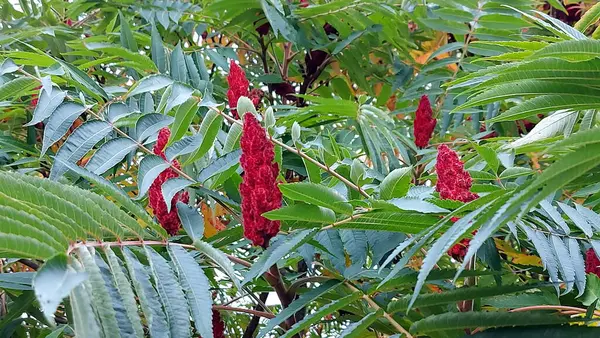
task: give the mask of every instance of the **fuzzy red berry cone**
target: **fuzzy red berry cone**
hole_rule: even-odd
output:
[[[588,273],[592,273],[600,277],[600,260],[597,256],[593,249],[588,249],[586,253],[585,266],[585,272]]]
[[[225,338],[225,324],[220,315],[219,311],[213,309],[212,312],[212,318],[213,334],[213,338]],[[200,338],[202,338],[201,335]]]
[[[238,65],[232,60],[230,63],[230,71],[227,77],[227,81],[229,86],[227,93],[228,100],[231,112],[236,119],[239,119],[239,115],[236,109],[238,101],[240,97],[249,95],[249,82],[246,77],[245,73],[242,68]]]
[[[413,127],[414,131],[415,143],[418,147],[423,148],[427,147],[431,138],[437,122],[432,116],[433,114],[430,102],[427,96],[423,95],[420,100],[418,107],[415,114],[415,119]]]
[[[464,239],[463,239],[458,243],[451,247],[449,251],[448,250],[448,255],[458,261],[462,261],[466,254],[470,243],[470,239],[466,238]]]
[[[30,102],[30,106],[31,108],[35,108],[37,105],[39,100],[38,98],[38,94],[32,94],[32,98]]]
[[[454,259],[458,261],[463,261],[464,257],[465,257],[468,250],[470,244],[471,238],[465,238],[450,248],[447,253],[450,256]],[[477,231],[473,231],[471,235],[475,235]]]
[[[31,95],[30,108],[35,109],[39,101],[39,98],[38,93],[34,93]],[[33,89],[35,90],[39,90],[43,87],[41,85],[35,88]]]
[[[452,150],[443,143],[438,149],[436,168],[438,179],[436,186],[436,189],[440,194],[441,199],[448,199],[465,202],[469,202],[478,198],[479,196],[475,193],[470,192],[472,180],[468,172],[464,170],[464,166],[457,153]]]
[[[257,88],[253,89],[249,92],[249,98],[252,102],[254,106],[254,107],[258,109],[261,103],[262,97],[264,96],[264,92],[261,90]]]
[[[262,216],[263,213],[280,208],[282,204],[282,196],[277,186],[277,178],[279,171],[279,166],[274,160],[274,146],[268,139],[265,131],[252,113],[245,113],[244,118],[243,130],[240,142],[242,153],[240,162],[244,171],[243,180],[240,186],[240,192],[242,203],[242,209],[244,236],[257,246],[267,247],[271,238],[277,235],[280,228],[280,222],[268,220]]]
[[[172,198],[170,212],[167,211],[167,206],[161,190],[163,184],[169,179],[174,178],[179,176],[173,168],[166,168],[155,180],[152,184],[149,190],[149,204],[152,209],[154,214],[161,225],[170,235],[175,235],[179,230],[181,225],[176,208],[176,203],[180,201],[186,204],[189,200],[189,194],[186,192],[179,192]],[[159,133],[158,139],[152,151],[166,160],[164,150],[170,136],[170,130],[167,128],[162,128]],[[173,160],[173,165],[180,170],[180,165],[177,160]]]

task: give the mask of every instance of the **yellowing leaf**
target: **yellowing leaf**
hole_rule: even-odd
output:
[[[533,255],[519,254],[515,256],[514,255],[512,262],[516,264],[532,266],[536,266],[541,267],[542,265],[541,259],[538,257]]]
[[[205,226],[204,237],[209,238],[213,236],[226,228],[226,225],[221,221],[220,217],[226,214],[226,210],[218,204],[213,215],[213,209],[205,203],[201,203],[201,211],[204,218]]]
[[[508,243],[499,239],[495,238],[494,240],[498,250],[503,253],[510,258],[512,263],[517,264],[524,265],[541,267],[542,265],[541,259],[538,256],[525,254],[517,251],[511,247]]]

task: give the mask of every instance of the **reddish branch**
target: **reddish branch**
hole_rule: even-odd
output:
[[[266,312],[243,308],[233,307],[229,306],[213,305],[213,309],[221,311],[229,311],[246,313],[265,318],[271,319],[275,317],[273,314]]]

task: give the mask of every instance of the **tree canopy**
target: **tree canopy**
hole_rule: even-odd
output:
[[[3,0],[0,9],[0,337],[243,337],[597,337],[600,314],[600,139],[600,4],[595,1],[473,0],[123,0],[115,1]]]

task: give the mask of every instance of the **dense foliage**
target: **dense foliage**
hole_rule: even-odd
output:
[[[202,0],[180,1],[4,0],[0,8],[0,309],[0,337],[415,337],[596,336],[600,309],[600,137],[597,112],[600,106],[600,5],[593,1],[475,0]]]

